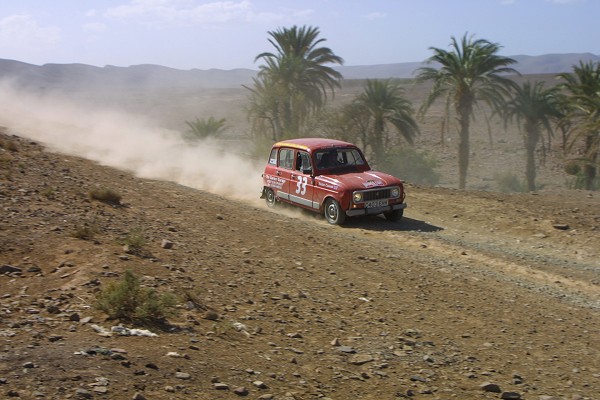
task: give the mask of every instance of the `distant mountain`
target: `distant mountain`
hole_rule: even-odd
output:
[[[46,64],[39,66],[12,60],[0,59],[0,79],[10,79],[18,85],[37,90],[87,90],[104,91],[116,89],[149,90],[158,89],[166,87],[191,89],[196,88],[234,88],[252,84],[252,78],[256,76],[256,70],[246,69],[223,70],[217,69],[201,70],[197,69],[181,70],[155,65],[138,65],[126,67],[109,66],[99,67],[82,64]],[[570,72],[579,62],[600,61],[600,56],[588,53],[579,54],[549,54],[537,56],[518,55],[513,57],[518,63],[513,67],[523,74],[538,74]],[[412,78],[416,70],[425,64],[419,62],[374,65],[342,66],[335,68],[347,79],[359,79]]]
[[[589,61],[596,62],[600,62],[600,56],[589,53],[571,53],[567,54],[549,54],[537,56],[518,55],[511,57],[518,62],[516,69],[522,74],[555,73],[572,72],[574,65],[579,65],[580,61],[585,63]]]
[[[127,67],[110,66],[98,67],[82,64],[46,64],[38,66],[17,61],[0,59],[0,79],[10,79],[18,85],[34,89],[52,89],[75,90],[84,88],[101,91],[106,90],[132,88],[146,90],[159,89],[164,87],[201,88],[221,88],[238,87],[243,84],[251,84],[256,71],[248,69],[221,70],[217,69],[203,70],[196,69],[188,70],[181,70],[155,65],[138,65]]]
[[[556,73],[571,72],[573,65],[578,65],[580,61],[586,62],[591,61],[600,62],[600,56],[589,53],[583,53],[577,54],[574,53],[570,54],[549,54],[537,56],[518,55],[509,57],[516,60],[517,64],[512,67],[524,75],[535,74]],[[335,69],[342,73],[345,79],[375,79],[398,78],[410,78],[415,76],[414,72],[425,64],[421,62],[409,62],[407,63],[384,64],[378,65],[348,66],[335,67]]]

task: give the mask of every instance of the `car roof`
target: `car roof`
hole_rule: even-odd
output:
[[[333,139],[319,138],[298,138],[296,139],[290,139],[281,141],[274,144],[273,147],[287,147],[298,148],[298,149],[315,151],[316,150],[329,148],[336,147],[357,147],[353,144],[348,142]]]

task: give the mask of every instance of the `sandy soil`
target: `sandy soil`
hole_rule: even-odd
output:
[[[0,154],[0,266],[6,273],[0,274],[0,398],[231,399],[243,396],[255,399],[599,399],[600,384],[600,203],[597,193],[562,190],[509,195],[408,185],[408,205],[403,222],[391,223],[377,217],[350,220],[345,227],[329,226],[320,218],[284,208],[272,212],[259,202],[249,204],[172,183],[144,179],[79,158],[52,153],[28,140],[2,135]],[[120,277],[127,268],[137,273],[145,286],[175,293],[181,299],[177,314],[166,328],[150,327],[159,337],[100,335],[94,325],[109,329],[119,324],[92,307],[97,292]],[[111,187],[124,197],[119,208],[89,199],[87,193],[96,186]],[[138,228],[146,239],[144,256],[129,255],[118,241]],[[90,240],[75,239],[74,232],[87,224],[97,231]],[[174,243],[171,249],[163,248],[164,239]]]

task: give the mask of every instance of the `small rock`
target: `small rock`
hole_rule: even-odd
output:
[[[247,396],[249,393],[248,389],[245,387],[238,387],[233,390],[234,393],[239,396]]]
[[[61,311],[57,306],[53,305],[48,305],[50,306],[46,307],[46,311],[51,314],[59,314]]]
[[[516,385],[522,384],[524,381],[523,377],[518,374],[513,374],[513,378],[512,383]]]
[[[218,320],[219,316],[215,311],[210,311],[210,310],[205,313],[203,318],[209,320],[214,321]]]
[[[568,224],[563,224],[557,223],[552,225],[554,229],[561,230],[568,230],[570,228]]]
[[[372,356],[367,354],[356,354],[349,359],[349,363],[350,363],[354,365],[361,365],[365,364],[374,360]]]
[[[75,393],[75,397],[79,399],[88,399],[92,398],[92,394],[88,391],[84,389],[78,388]]]
[[[142,393],[138,392],[137,392],[132,396],[132,400],[146,400],[146,398]]]
[[[161,248],[166,249],[172,249],[174,243],[173,242],[166,239],[163,239],[161,243]]]
[[[187,373],[181,372],[176,372],[175,375],[176,378],[184,380],[188,380],[191,379],[191,375]]]
[[[229,390],[229,386],[228,385],[224,383],[217,382],[213,384],[214,389],[219,390]]]
[[[503,392],[501,396],[501,399],[508,400],[519,400],[522,398],[520,394],[516,392]]]
[[[253,384],[256,387],[260,389],[264,389],[268,387],[267,386],[264,382],[260,381],[254,381]]]
[[[501,389],[500,389],[499,385],[493,383],[487,382],[484,383],[480,385],[480,389],[486,392],[497,393],[502,393]]]
[[[356,353],[356,350],[351,347],[347,346],[339,346],[338,351],[342,352],[343,353],[352,354]]]
[[[424,355],[423,358],[423,360],[427,362],[432,363],[435,361],[433,357],[430,355]]]
[[[0,267],[0,276],[1,274],[12,273],[21,273],[22,271],[22,269],[18,267],[16,267],[9,265],[3,265],[1,266]]]

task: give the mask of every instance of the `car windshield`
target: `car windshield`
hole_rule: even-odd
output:
[[[357,167],[366,165],[366,162],[359,151],[355,148],[331,148],[333,149],[320,150],[315,153],[316,164],[318,169],[323,170],[334,170],[338,173],[355,171]]]

